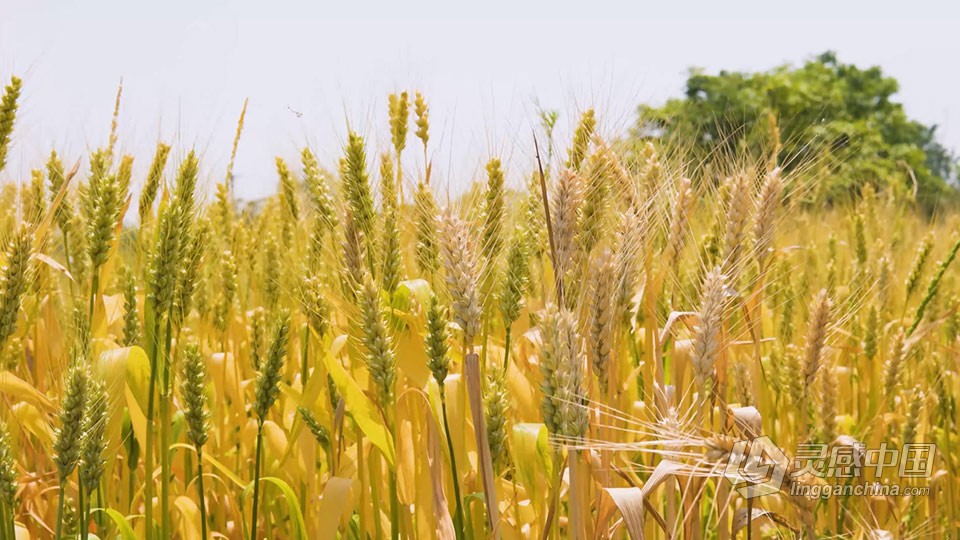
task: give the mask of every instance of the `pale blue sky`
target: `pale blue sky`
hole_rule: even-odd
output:
[[[15,73],[25,78],[23,106],[4,180],[23,178],[53,147],[73,158],[106,141],[117,82],[125,81],[120,132],[122,149],[138,155],[138,172],[146,168],[157,138],[202,150],[204,171],[214,180],[222,177],[241,104],[247,96],[251,103],[236,169],[240,194],[250,199],[274,190],[273,155],[295,159],[297,148],[309,143],[328,165],[337,158],[347,123],[370,137],[372,154],[386,146],[385,114],[387,93],[402,89],[421,89],[429,99],[433,126],[432,153],[435,173],[451,185],[464,185],[492,153],[506,158],[514,183],[531,164],[529,135],[537,103],[561,110],[561,137],[565,137],[578,109],[597,106],[605,132],[614,136],[633,122],[635,106],[642,101],[658,103],[681,92],[688,68],[765,69],[784,62],[797,63],[826,49],[837,50],[842,61],[879,66],[902,82],[899,98],[915,118],[940,125],[940,139],[950,147],[960,149],[959,3],[944,1],[849,1],[541,2],[365,2],[169,1],[161,2],[0,0],[0,78]],[[421,167],[418,151],[410,151],[406,164],[412,172]]]

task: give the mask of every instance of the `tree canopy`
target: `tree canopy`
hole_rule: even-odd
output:
[[[828,167],[830,175],[817,191],[828,203],[855,197],[866,183],[910,197],[916,191],[917,202],[929,211],[940,205],[956,191],[947,181],[955,174],[957,163],[955,156],[935,140],[936,126],[927,126],[908,117],[902,105],[893,99],[899,88],[898,80],[884,74],[879,67],[862,68],[840,62],[834,52],[826,52],[799,66],[783,65],[768,71],[752,73],[722,71],[714,76],[694,68],[687,79],[685,97],[668,100],[662,107],[640,106],[638,122],[633,132],[634,137],[642,139],[654,137],[682,141],[692,147],[695,159],[730,158],[735,156],[776,154],[778,165],[788,169],[811,164]]]

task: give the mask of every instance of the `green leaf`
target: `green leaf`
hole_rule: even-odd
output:
[[[138,540],[136,535],[129,523],[127,517],[126,517],[116,510],[109,508],[94,508],[91,512],[101,512],[107,514],[116,525],[118,535],[121,540]]]
[[[203,453],[203,459],[208,462],[235,484],[238,486],[245,486],[241,478],[234,473],[233,473],[231,469],[207,453]]]
[[[280,489],[287,504],[288,514],[293,525],[293,533],[292,537],[298,540],[306,540],[307,538],[303,515],[298,501],[298,497],[290,486],[284,480],[274,477],[260,477],[260,483],[266,482],[271,483]],[[254,483],[250,482],[245,488],[241,498],[241,513],[244,513],[244,503],[247,497],[253,489]],[[249,537],[249,532],[246,525],[246,519],[244,519],[244,538]]]

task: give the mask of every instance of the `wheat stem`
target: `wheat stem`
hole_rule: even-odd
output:
[[[63,531],[63,523],[65,504],[65,494],[67,483],[65,478],[59,482],[57,513],[55,536],[54,535],[55,540],[61,540],[63,537],[62,533]]]
[[[78,507],[77,511],[81,518],[80,521],[80,534],[79,538],[84,539],[89,538],[88,532],[89,520],[89,516],[87,512],[87,504],[85,500],[85,490],[81,482],[78,486]]]
[[[261,419],[257,426],[256,451],[254,465],[254,478],[253,505],[251,519],[251,527],[250,532],[252,540],[257,540],[258,536],[258,520],[260,481],[260,472],[262,456],[263,428],[263,423]]]
[[[197,452],[198,490],[199,508],[200,512],[201,530],[201,539],[206,540],[208,536],[207,529],[207,513],[205,499],[205,495],[203,479],[203,463],[202,465],[203,456],[202,449],[198,448]]]
[[[441,405],[445,434],[450,458],[455,504],[454,526],[457,540],[465,540],[464,532],[465,522],[461,496],[460,492],[459,477],[452,437],[449,426],[445,393],[441,386]]]

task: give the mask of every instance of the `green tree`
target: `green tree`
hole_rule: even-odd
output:
[[[879,67],[861,68],[840,62],[833,52],[826,52],[798,67],[786,64],[764,72],[751,73],[722,71],[714,76],[693,68],[687,80],[685,97],[670,100],[660,108],[641,105],[633,136],[635,140],[657,137],[670,141],[681,141],[692,146],[695,159],[729,159],[741,156],[769,156],[776,152],[777,164],[788,170],[812,164],[826,165],[829,175],[814,192],[828,204],[856,197],[866,182],[911,198],[916,191],[916,201],[929,212],[942,204],[956,192],[946,180],[956,175],[957,157],[937,142],[935,136],[936,126],[927,126],[908,117],[901,104],[892,99],[899,87],[897,79],[885,75]],[[775,118],[779,136],[774,136],[771,118]]]

